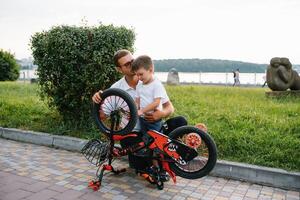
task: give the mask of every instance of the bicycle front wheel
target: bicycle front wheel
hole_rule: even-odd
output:
[[[104,134],[109,135],[110,133],[123,135],[128,133],[132,131],[136,124],[137,120],[137,109],[134,101],[130,95],[126,92],[120,89],[116,88],[111,88],[104,91],[101,95],[101,101],[98,105],[94,103],[93,110],[94,115],[96,120],[96,123],[101,132],[106,133]]]

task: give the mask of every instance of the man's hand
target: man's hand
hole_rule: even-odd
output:
[[[102,100],[100,95],[101,95],[103,91],[100,90],[94,94],[92,98],[93,102],[99,104],[101,101]]]
[[[165,116],[165,113],[163,111],[155,109],[154,112],[150,113],[144,113],[144,119],[149,122],[153,122],[157,121],[161,119]]]
[[[163,109],[162,111],[157,109],[155,109],[153,113],[145,113],[144,115],[144,119],[149,122],[154,122],[166,117],[170,116],[174,111],[174,108],[171,102],[169,101],[163,104]]]

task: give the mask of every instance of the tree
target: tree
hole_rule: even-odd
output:
[[[156,69],[156,71],[168,72],[171,68],[175,68],[177,71],[182,72],[230,72],[238,68],[244,73],[264,73],[266,69],[267,65],[268,64],[262,64],[250,63],[238,61],[225,60],[211,59],[167,59],[163,60],[154,60],[154,64]]]
[[[1,49],[0,50],[0,81],[14,81],[18,79],[19,77],[19,70],[20,68],[16,61],[14,55]]]
[[[34,59],[34,63],[38,65],[37,74],[41,97],[47,100],[49,105],[56,107],[65,120],[70,121],[76,120],[81,122],[86,121],[90,116],[90,112],[91,96],[98,90],[107,88],[121,76],[116,72],[113,60],[113,56],[116,51],[120,49],[126,49],[133,50],[133,46],[135,38],[133,30],[122,27],[118,27],[101,25],[97,27],[85,27],[63,26],[54,27],[47,31],[37,33],[31,37],[31,47]]]

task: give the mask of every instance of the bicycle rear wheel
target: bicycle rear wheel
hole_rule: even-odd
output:
[[[170,167],[175,173],[177,175],[184,178],[191,179],[195,179],[200,178],[209,174],[209,173],[214,167],[216,163],[217,157],[217,151],[215,143],[210,135],[195,127],[191,126],[184,126],[176,129],[169,134],[169,137],[195,149],[199,155],[184,165],[177,162],[170,163]]]

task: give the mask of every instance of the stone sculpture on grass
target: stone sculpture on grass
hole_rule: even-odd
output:
[[[275,57],[271,59],[270,64],[267,68],[267,83],[269,88],[274,91],[284,91],[288,89],[293,90],[300,90],[300,78],[298,74],[295,70],[292,69],[292,65],[288,58],[283,58]]]
[[[179,83],[179,76],[177,70],[175,68],[171,68],[173,69],[170,69],[169,74],[168,72],[167,83],[169,85],[178,85]]]

